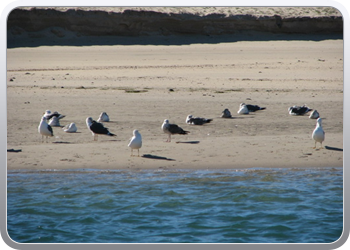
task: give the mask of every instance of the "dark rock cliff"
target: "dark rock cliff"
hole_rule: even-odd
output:
[[[58,37],[64,37],[66,31],[79,35],[102,36],[110,35],[121,36],[162,35],[176,35],[187,34],[214,35],[231,34],[242,31],[254,31],[289,34],[291,33],[304,34],[326,34],[331,33],[342,34],[343,30],[343,21],[341,16],[301,17],[282,17],[278,15],[270,16],[238,15],[211,14],[203,16],[194,14],[164,13],[152,11],[146,11],[124,10],[123,12],[93,11],[70,9],[66,11],[60,11],[53,9],[33,9],[15,9],[9,14],[7,25],[9,34],[15,36],[27,32],[39,32],[46,29],[51,28],[51,32]]]

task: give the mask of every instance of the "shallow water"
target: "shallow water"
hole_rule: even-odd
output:
[[[329,243],[336,241],[342,234],[343,222],[343,168],[323,168],[321,169],[252,169],[230,170],[142,170],[138,171],[124,170],[88,170],[8,171],[7,198],[7,226],[9,235],[15,242],[24,243],[187,243]]]

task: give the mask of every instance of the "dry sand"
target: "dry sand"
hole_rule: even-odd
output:
[[[21,152],[7,152],[8,169],[64,169],[87,168],[116,169],[177,168],[240,168],[263,167],[341,167],[343,163],[343,40],[327,40],[315,41],[311,39],[296,41],[252,41],[174,45],[56,46],[50,47],[16,48],[7,50],[7,105],[8,149],[21,150]],[[61,122],[62,126],[74,121],[79,129],[77,133],[67,134],[58,127],[53,127],[54,137],[43,143],[37,130],[42,114],[47,109],[67,115]],[[321,115],[326,136],[323,149],[313,149],[314,142],[310,137],[317,121],[304,116],[297,117],[288,115],[288,107],[303,104],[318,110]],[[105,124],[117,137],[100,136],[95,142],[85,123],[86,117],[90,116],[96,119],[103,110],[109,114],[111,121]],[[134,129],[138,129],[143,136],[143,146],[140,151],[140,155],[150,155],[153,157],[130,157],[130,150],[127,145]],[[188,135],[174,135],[171,143],[166,143],[167,135],[162,132],[161,125],[165,118],[189,131]],[[240,102],[262,105],[267,110],[245,115],[237,115]],[[188,114],[214,119],[212,123],[202,126],[187,125],[184,120]],[[218,118],[226,107],[233,115],[232,119]]]

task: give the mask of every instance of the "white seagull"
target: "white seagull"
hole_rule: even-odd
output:
[[[138,150],[138,157],[139,155],[139,149],[141,148],[142,144],[142,139],[141,135],[138,130],[133,130],[133,136],[130,141],[128,145],[131,149],[131,156],[133,156],[133,150],[136,149]]]
[[[47,123],[47,119],[43,116],[41,119],[41,121],[38,127],[38,131],[42,136],[42,143],[44,140],[44,135],[46,138],[46,142],[48,142],[48,138],[49,136],[52,137],[53,135],[53,131],[51,126]]]
[[[104,127],[102,123],[99,123],[95,121],[90,117],[88,117],[87,119],[86,117],[86,122],[87,126],[92,133],[92,134],[94,137],[94,141],[97,141],[98,139],[98,134],[101,134],[111,136],[117,136],[114,134],[109,132],[108,128]]]
[[[169,120],[165,119],[161,127],[164,133],[168,134],[168,138],[166,142],[171,142],[171,135],[174,134],[186,134],[190,132],[188,131],[186,131],[182,129],[182,128],[175,124],[169,124]]]
[[[47,123],[51,126],[55,126],[58,127],[62,126],[60,124],[59,118],[57,116],[53,116],[49,121],[49,123]]]
[[[108,114],[106,112],[102,112],[99,117],[97,121],[98,122],[109,122],[110,120]]]
[[[311,119],[316,119],[320,117],[320,116],[317,110],[313,110],[309,117]]]
[[[315,143],[315,147],[313,148],[316,148],[316,144],[318,141],[321,145],[320,149],[321,147],[322,149],[322,143],[325,139],[325,133],[322,127],[322,118],[318,118],[317,121],[315,129],[313,131],[312,135],[312,139],[314,139]]]
[[[249,111],[247,105],[246,105],[243,103],[241,103],[240,106],[240,108],[237,113],[240,114],[249,114]]]
[[[75,123],[74,122],[67,125],[62,128],[64,132],[70,133],[74,133],[77,132],[77,128]]]

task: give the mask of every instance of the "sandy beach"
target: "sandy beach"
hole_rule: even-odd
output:
[[[7,141],[8,149],[21,152],[7,152],[7,169],[74,169],[78,168],[113,169],[231,168],[284,167],[338,167],[343,165],[343,40],[337,39],[313,40],[311,36],[309,40],[286,40],[197,43],[178,45],[125,45],[103,46],[49,46],[12,48],[7,50]],[[43,143],[37,129],[42,115],[48,109],[66,115],[60,122],[62,126],[75,122],[78,128],[77,133],[66,133],[59,127],[53,127],[54,137]],[[317,121],[306,116],[292,116],[287,113],[290,106],[304,104],[320,112],[326,134],[324,149],[313,149],[315,143],[310,136]],[[111,121],[103,124],[117,137],[100,136],[96,142],[84,122],[87,117],[97,118],[102,111],[109,113]],[[167,136],[160,128],[165,118],[189,131],[189,135],[174,135],[170,143],[165,142]],[[130,150],[127,145],[134,129],[138,129],[143,137],[143,145],[140,151],[140,157],[130,157]],[[263,106],[266,110],[244,115],[237,114],[241,102]],[[187,114],[214,119],[211,123],[201,126],[187,125],[185,121]],[[230,110],[233,117],[229,119],[220,118],[221,113],[226,107]],[[181,39],[169,37],[165,39]]]

